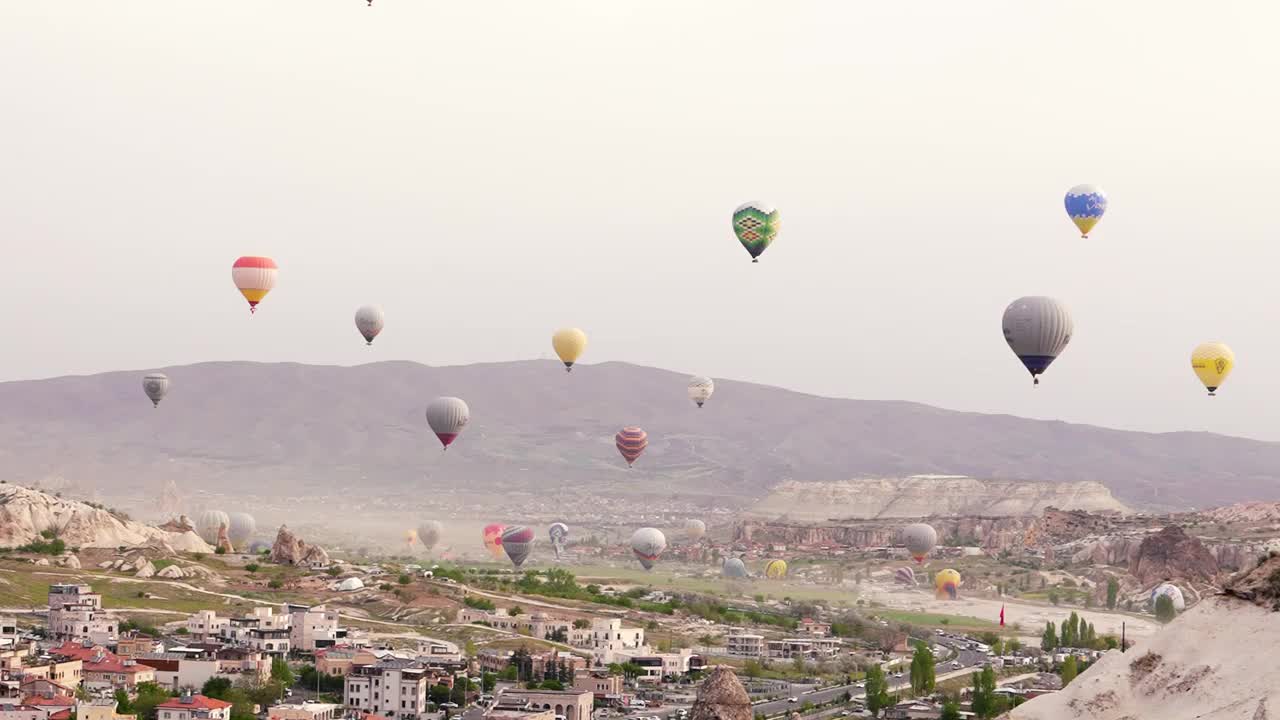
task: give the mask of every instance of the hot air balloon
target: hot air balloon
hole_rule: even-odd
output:
[[[532,529],[524,526],[512,526],[507,528],[501,534],[501,544],[503,549],[515,568],[519,569],[531,553],[535,540],[535,534]]]
[[[1206,387],[1210,396],[1215,396],[1217,390],[1225,380],[1234,367],[1234,354],[1228,346],[1219,342],[1202,343],[1194,349],[1191,358],[1191,366],[1198,377]]]
[[[564,522],[556,522],[551,525],[548,531],[553,551],[557,560],[561,559],[569,533],[569,528]]]
[[[749,202],[740,206],[734,211],[732,222],[734,233],[751,256],[754,262],[758,262],[758,257],[767,249],[777,236],[780,220],[778,211],[770,205],[758,202]]]
[[[1066,347],[1073,335],[1073,322],[1070,314],[1064,305],[1056,299],[1040,296],[1028,296],[1013,301],[1004,312],[1002,326],[1004,336],[1010,347],[1033,376],[1034,384],[1039,385],[1039,377]]]
[[[248,302],[252,313],[256,311],[256,307],[267,294],[275,287],[278,272],[277,265],[270,257],[244,256],[237,259],[233,265],[233,282]]]
[[[230,520],[227,513],[216,510],[206,510],[199,515],[196,522],[196,533],[208,543],[216,545],[218,541],[219,529],[225,526],[229,528]]]
[[[1177,587],[1167,582],[1164,582],[1152,589],[1150,596],[1150,602],[1153,609],[1159,597],[1164,596],[1169,596],[1175,610],[1180,612],[1185,609],[1185,599],[1181,590]]]
[[[937,599],[947,599],[956,600],[961,580],[960,574],[955,569],[944,569],[935,576],[935,590]]]
[[[715,387],[712,379],[704,376],[694,376],[690,378],[687,388],[688,397],[700,408],[711,397],[714,392]]]
[[[587,336],[583,331],[577,328],[567,328],[556,331],[553,335],[552,340],[553,347],[556,353],[565,366],[567,372],[571,370],[574,364],[583,353],[587,344]]]
[[[615,435],[615,443],[619,452],[626,461],[630,468],[647,447],[647,433],[639,427],[630,426],[624,428]]]
[[[922,563],[925,557],[933,550],[937,543],[937,533],[930,525],[922,523],[914,523],[903,528],[901,535],[901,540],[917,563]]]
[[[705,536],[706,530],[706,525],[702,520],[696,519],[686,519],[684,528],[686,536],[692,541],[696,541]]]
[[[145,395],[153,402],[153,407],[158,407],[158,403],[165,397],[169,389],[170,382],[168,377],[164,374],[160,373],[154,373],[144,376],[142,384]]]
[[[443,527],[441,523],[434,520],[423,522],[417,529],[417,534],[418,540],[426,550],[430,551],[439,544],[443,533]]]
[[[413,529],[408,529],[405,534],[406,545],[411,552],[417,542],[417,531]]]
[[[438,397],[429,403],[426,410],[426,416],[429,426],[439,439],[445,450],[454,441],[469,421],[469,408],[463,400],[455,397]]]
[[[228,538],[236,549],[246,547],[256,530],[256,519],[251,515],[244,512],[233,512],[228,514]]]
[[[633,534],[631,540],[631,548],[635,556],[646,570],[651,570],[665,549],[667,544],[665,536],[660,530],[650,527],[646,527],[636,530]]]
[[[725,560],[722,565],[722,576],[736,579],[741,578],[746,578],[749,574],[744,562],[739,557],[730,557]]]
[[[1101,219],[1107,208],[1108,202],[1106,194],[1100,187],[1090,184],[1084,184],[1073,187],[1067,192],[1064,202],[1067,213],[1072,221],[1082,234],[1082,238],[1087,238],[1088,234]]]
[[[781,559],[773,559],[768,562],[765,567],[765,576],[770,579],[781,579],[785,577],[788,569],[787,563]]]
[[[505,526],[498,524],[488,524],[483,529],[482,534],[484,546],[495,559],[499,559],[503,556],[502,543],[502,534],[505,530]]]
[[[355,314],[355,324],[360,334],[364,337],[367,345],[371,345],[374,339],[383,329],[385,322],[384,313],[380,307],[373,305],[367,305],[359,308]]]
[[[895,572],[894,579],[895,583],[913,586],[917,585],[917,581],[913,569],[909,567],[900,567]]]

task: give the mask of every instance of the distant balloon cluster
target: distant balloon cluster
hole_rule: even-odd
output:
[[[1016,299],[1003,311],[1002,330],[1007,344],[1038,385],[1040,377],[1065,350],[1074,333],[1074,322],[1065,304],[1052,297],[1030,296]],[[780,212],[771,204],[754,201],[737,206],[731,217],[732,232],[755,263],[779,236]],[[279,269],[272,257],[242,256],[232,264],[232,281],[253,312],[276,286]],[[459,397],[441,396],[426,404],[426,422],[445,450],[456,441],[471,419],[469,405]],[[1070,188],[1063,201],[1068,217],[1086,239],[1108,210],[1107,194],[1097,185],[1083,184]],[[1191,354],[1192,370],[1213,396],[1234,367],[1234,353],[1220,341],[1198,345]],[[493,525],[483,528],[484,547],[497,559],[504,553],[517,568],[529,557],[536,536],[528,527]],[[569,373],[587,350],[588,336],[581,328],[571,327],[556,330],[551,337],[552,348]],[[640,528],[630,541],[635,558],[647,569],[652,568],[666,547],[666,536],[657,528]],[[629,469],[634,466],[648,446],[648,432],[630,424],[615,434],[615,447]],[[903,529],[902,540],[917,563],[921,563],[938,542],[935,530],[926,524],[915,524]],[[369,346],[385,329],[385,314],[379,305],[363,305],[354,315],[356,330]],[[200,534],[214,542],[219,526],[228,525],[234,543],[245,523],[216,512],[201,517]],[[687,397],[700,409],[710,400],[717,389],[712,378],[699,375],[687,379]],[[420,544],[429,551],[439,543],[443,528],[432,520],[405,534],[409,547]],[[158,372],[143,377],[143,392],[156,408],[170,391],[170,377]],[[548,531],[556,559],[562,558],[569,533],[569,526],[555,522]],[[739,558],[728,558],[721,569],[726,577],[746,577],[747,569]],[[765,577],[778,579],[786,575],[786,562],[774,559],[765,566]],[[686,522],[685,536],[696,542],[707,530],[700,519]],[[939,573],[940,592],[953,594],[960,577]],[[916,583],[908,567],[897,573],[898,582]]]

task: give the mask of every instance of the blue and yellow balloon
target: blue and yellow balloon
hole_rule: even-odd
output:
[[[1105,192],[1100,187],[1090,184],[1083,184],[1071,188],[1066,194],[1064,203],[1068,215],[1082,234],[1082,238],[1088,238],[1088,234],[1102,218],[1108,208],[1108,200]]]

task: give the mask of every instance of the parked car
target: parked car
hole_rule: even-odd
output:
[[[791,697],[789,698],[788,699],[788,703],[797,703],[799,698],[795,697]]]

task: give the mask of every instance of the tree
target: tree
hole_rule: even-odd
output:
[[[1010,638],[1005,641],[1005,648],[1008,653],[1015,654],[1022,648],[1022,642],[1017,638]]]
[[[428,697],[430,701],[438,707],[438,706],[450,701],[451,691],[449,687],[442,684],[438,684],[430,687],[428,691]]]
[[[1042,636],[1041,645],[1041,649],[1045,651],[1052,651],[1058,647],[1058,639],[1054,625],[1051,621],[1047,621],[1045,629]]]
[[[286,686],[294,684],[294,673],[285,660],[281,658],[274,658],[272,662],[270,674],[271,680]]]
[[[136,690],[136,697],[132,703],[132,710],[140,720],[152,720],[155,716],[155,707],[174,695],[152,681],[137,684]]]
[[[1066,658],[1063,664],[1060,672],[1062,683],[1064,687],[1070,683],[1077,675],[1077,665],[1075,655],[1071,655]]]
[[[756,660],[748,660],[744,663],[743,672],[748,678],[757,678],[762,674],[763,669],[760,663]]]
[[[487,694],[492,692],[496,686],[496,682],[497,678],[495,674],[490,672],[484,672],[481,676],[481,686],[482,692]]]
[[[590,627],[590,621],[586,619],[580,618],[573,621],[573,628],[578,629],[585,629]]]
[[[989,665],[980,672],[974,675],[974,686],[971,698],[971,710],[979,718],[990,718],[995,716],[998,710],[995,693],[995,687],[996,683],[993,669]]]
[[[944,702],[939,720],[961,720],[961,716],[958,703],[954,700],[948,700]]]
[[[514,665],[509,665],[501,670],[498,674],[498,679],[508,682],[514,682],[518,680],[518,668]]]
[[[914,694],[922,695],[933,691],[936,681],[934,655],[924,642],[917,642],[911,663],[910,672],[911,687]]]
[[[558,680],[553,679],[543,680],[540,686],[543,689],[556,691],[560,691],[564,690],[564,685]]]
[[[514,617],[521,615],[524,611],[520,606],[516,605],[508,609],[508,615]]]
[[[232,687],[231,679],[215,676],[206,681],[203,685],[201,690],[201,694],[207,697],[226,701]]]
[[[1108,609],[1114,610],[1116,607],[1119,589],[1120,587],[1118,579],[1113,576],[1108,578],[1107,587],[1107,594],[1106,605]]]
[[[260,569],[260,565],[256,563],[247,563],[244,567],[247,572],[252,573],[256,573]]]
[[[1167,595],[1161,595],[1157,597],[1155,605],[1155,615],[1157,620],[1162,623],[1167,623],[1173,620],[1177,614],[1171,598]]]
[[[401,573],[397,579],[398,584],[403,585],[401,586],[408,585],[412,582],[411,576],[405,573]]]
[[[796,672],[801,675],[805,674],[807,670],[805,659],[802,654],[796,654],[793,659],[793,665]]]
[[[114,696],[116,703],[116,712],[121,715],[132,714],[133,710],[129,695],[125,689],[122,688],[115,691]]]
[[[1059,595],[1055,589],[1050,589],[1047,596],[1049,601],[1056,606],[1060,603],[1060,599]]]
[[[887,682],[883,670],[877,663],[868,668],[865,680],[865,702],[866,708],[874,717],[878,717],[880,710],[890,705],[891,701],[888,692]]]

